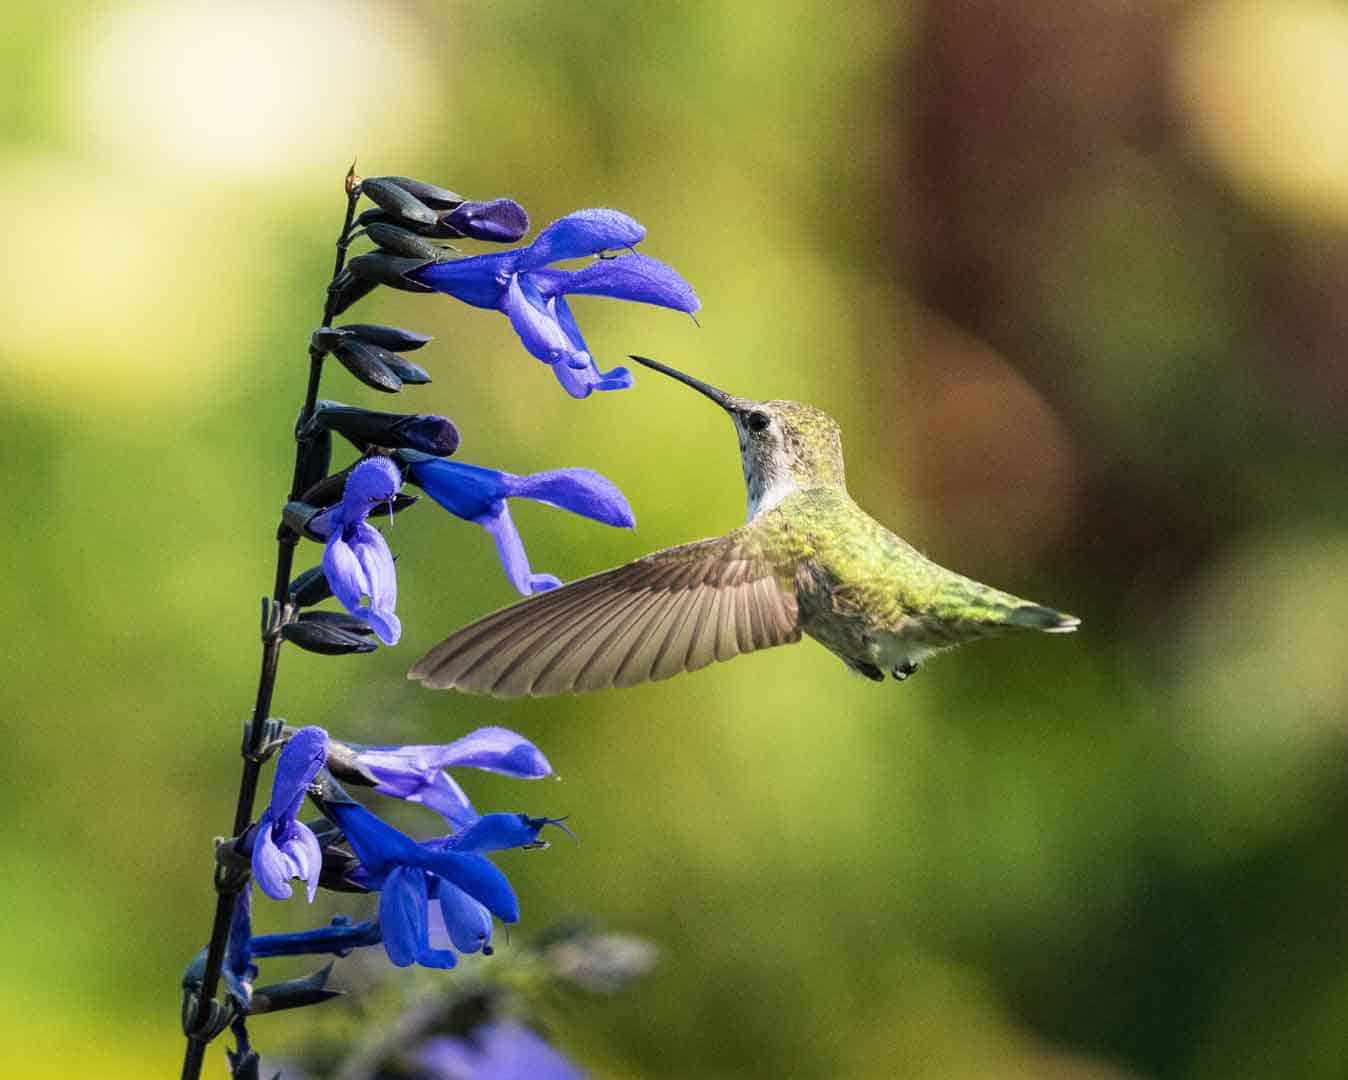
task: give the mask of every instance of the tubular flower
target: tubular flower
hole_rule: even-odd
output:
[[[566,392],[582,399],[595,390],[625,389],[633,383],[628,369],[620,367],[604,372],[597,367],[565,298],[573,294],[600,295],[658,305],[692,314],[701,305],[691,286],[670,266],[635,253],[600,260],[576,271],[548,268],[554,262],[597,255],[610,250],[631,249],[646,236],[644,227],[625,214],[608,208],[576,211],[550,224],[525,248],[435,263],[407,275],[409,279],[477,307],[497,309],[507,316],[528,352],[550,366]]]
[[[519,476],[497,470],[434,458],[411,462],[411,479],[441,506],[457,516],[480,525],[491,535],[510,583],[524,596],[558,587],[560,580],[553,575],[532,573],[522,541],[505,501],[513,497],[533,499],[609,525],[631,528],[636,522],[627,500],[611,482],[589,469],[569,468]]]
[[[450,767],[470,767],[522,779],[538,779],[552,774],[551,765],[533,743],[508,729],[492,726],[482,728],[448,744],[440,745],[377,746],[360,748],[356,755],[356,762],[379,781],[375,789],[382,794],[420,803],[439,813],[458,829],[472,824],[477,815],[462,788],[443,770]]]
[[[311,903],[318,886],[322,860],[321,848],[313,832],[296,818],[308,788],[326,761],[326,733],[319,727],[306,727],[297,731],[288,741],[278,757],[270,803],[258,821],[252,841],[251,861],[254,878],[264,893],[275,900],[291,897],[290,878],[305,880],[308,898]]]
[[[386,646],[396,644],[400,637],[401,625],[394,611],[397,589],[393,558],[384,537],[364,520],[377,507],[389,504],[402,485],[401,473],[388,458],[374,457],[362,462],[348,475],[341,502],[315,518],[311,527],[327,537],[322,565],[333,594],[351,614],[366,620]]]
[[[452,850],[442,842],[418,843],[354,802],[336,802],[327,807],[361,863],[360,883],[380,892],[379,921],[386,954],[397,967],[418,963],[426,967],[447,968],[457,963],[453,952],[430,945],[429,903],[448,892],[454,900],[440,905],[452,943],[459,937],[468,945],[480,937],[481,909],[509,924],[519,920],[518,901],[503,873],[478,852]],[[452,896],[461,890],[468,904]]]

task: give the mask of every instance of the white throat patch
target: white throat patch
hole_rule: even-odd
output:
[[[794,478],[787,474],[774,479],[768,486],[758,491],[750,490],[748,497],[748,520],[752,521],[758,515],[776,508],[789,496],[800,489]]]

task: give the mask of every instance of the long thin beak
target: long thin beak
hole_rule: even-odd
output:
[[[704,382],[661,363],[641,356],[629,355],[631,359],[647,367],[660,372],[691,387],[709,398],[728,411],[733,411],[730,395]]]

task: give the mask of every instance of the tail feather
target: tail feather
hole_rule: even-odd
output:
[[[1054,633],[1067,633],[1075,631],[1080,625],[1081,619],[1044,606],[1032,604],[1027,604],[1013,609],[1004,617],[1003,624],[1010,627]]]

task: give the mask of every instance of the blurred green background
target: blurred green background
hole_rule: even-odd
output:
[[[573,699],[503,703],[421,691],[402,672],[447,631],[512,599],[485,533],[429,509],[397,519],[403,646],[344,660],[286,652],[274,711],[358,740],[444,741],[486,722],[516,727],[543,747],[565,782],[535,786],[467,776],[479,807],[570,815],[583,844],[505,857],[530,932],[577,911],[660,943],[660,970],[621,999],[568,1007],[553,1025],[560,1046],[600,1077],[1320,1077],[1348,1069],[1348,362],[1348,5],[1330,0],[987,0],[897,4],[309,3],[27,5],[9,11],[0,45],[0,174],[11,199],[0,278],[3,454],[13,513],[0,563],[7,611],[0,1040],[10,1075],[123,1077],[177,1074],[177,977],[209,927],[211,842],[232,816],[238,734],[253,696],[258,598],[269,586],[295,416],[349,163],[523,201],[538,226],[577,207],[618,206],[649,227],[644,252],[677,266],[701,293],[700,328],[670,311],[581,297],[576,311],[602,367],[640,350],[744,395],[808,399],[842,421],[853,493],[871,512],[946,565],[1085,617],[1079,635],[982,643],[933,664],[905,686],[868,684],[810,642],[652,686]],[[520,471],[568,465],[596,467],[628,492],[640,523],[631,535],[525,503],[514,510],[536,569],[573,577],[739,523],[744,500],[730,425],[705,400],[648,374],[633,391],[572,402],[524,352],[501,316],[381,290],[352,313],[437,334],[423,356],[436,381],[400,403],[458,421],[464,460]],[[360,902],[260,906],[259,929],[303,926]],[[300,1045],[300,1019],[256,1024],[264,1051]],[[325,395],[388,408],[334,367]]]

